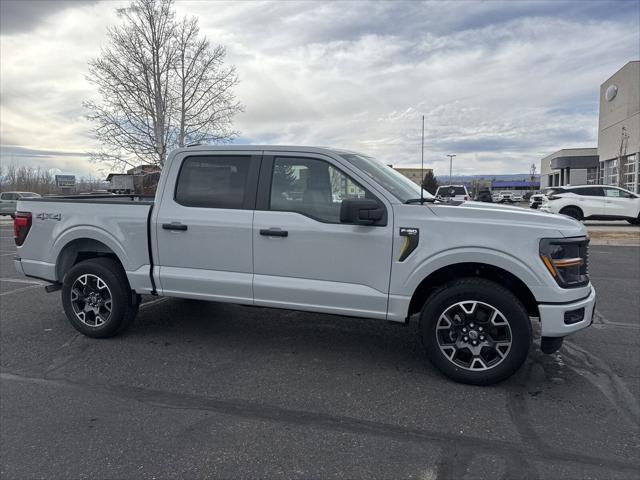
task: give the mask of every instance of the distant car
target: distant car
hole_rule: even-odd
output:
[[[37,193],[31,192],[17,192],[2,192],[0,195],[0,215],[9,215],[13,218],[15,216],[17,201],[22,198],[39,197],[41,196]]]
[[[544,195],[543,193],[534,193],[536,194],[532,194],[529,198],[529,204],[530,208],[534,209],[538,209],[541,205],[543,201]]]
[[[492,195],[490,190],[486,189],[480,191],[475,199],[475,201],[492,203],[493,201]]]
[[[542,204],[545,196],[552,194],[555,189],[553,188],[548,188],[541,191],[537,191],[529,197],[529,204],[530,208],[534,209],[538,209]]]
[[[435,196],[441,199],[457,201],[466,201],[470,199],[467,189],[464,185],[447,185],[443,186],[439,186],[437,190]]]
[[[521,199],[521,198],[518,194],[517,196],[520,199],[516,200],[516,193],[512,191],[500,191],[496,196],[495,194],[493,200],[498,203],[511,203],[522,200]]]
[[[580,186],[556,188],[550,195],[544,196],[541,210],[546,212],[563,214],[578,220],[592,219],[597,220],[626,220],[633,225],[640,225],[640,196],[627,190],[618,187],[597,185],[584,185]]]

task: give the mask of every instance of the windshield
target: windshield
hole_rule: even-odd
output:
[[[465,196],[466,192],[465,188],[460,186],[440,186],[435,194],[445,197],[452,196]]]
[[[407,200],[419,198],[421,194],[421,190],[419,186],[397,171],[375,159],[358,154],[348,154],[342,153],[341,156],[352,164],[365,174],[370,177],[402,202],[406,202]],[[423,189],[424,194],[424,198],[435,198],[429,192]]]

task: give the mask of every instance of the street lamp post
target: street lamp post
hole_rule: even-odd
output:
[[[457,156],[455,155],[457,154],[447,154],[450,160],[450,182],[448,183],[452,184],[452,163],[453,157]]]

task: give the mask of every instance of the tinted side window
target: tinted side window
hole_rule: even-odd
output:
[[[578,195],[587,196],[604,196],[603,188],[601,187],[584,187],[582,188],[578,188],[573,190],[569,190],[566,192],[573,192]]]
[[[274,161],[270,200],[270,210],[297,212],[324,222],[340,223],[340,212],[342,200],[349,198],[375,198],[357,183],[327,162],[315,159],[301,158],[277,157]]]
[[[606,188],[604,190],[607,197],[631,198],[634,198],[630,194],[621,190],[613,188]]]
[[[245,198],[247,181],[251,157],[247,156],[213,156],[211,157],[189,157],[184,160],[177,181],[175,196],[176,202],[185,206],[211,208],[219,208],[238,209],[242,208]]]

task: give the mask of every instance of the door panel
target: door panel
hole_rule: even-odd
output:
[[[157,261],[160,288],[165,295],[226,301],[251,304],[253,300],[252,287],[253,266],[252,261],[252,225],[260,157],[253,152],[216,152],[215,155],[190,155],[181,160],[175,159],[165,185],[176,185],[175,192],[164,191],[155,221]]]
[[[572,191],[576,196],[576,203],[582,210],[585,217],[605,215],[605,203],[604,192],[601,186],[587,186],[573,189]]]
[[[254,301],[256,305],[280,307],[287,306],[303,310],[322,311],[348,315],[381,318],[386,318],[392,247],[392,222],[390,206],[386,205],[389,217],[386,226],[355,225],[339,223],[339,204],[343,195],[360,195],[363,191],[333,174],[328,174],[309,162],[293,162],[293,177],[290,169],[283,174],[288,177],[289,187],[284,189],[282,180],[273,183],[270,199],[279,210],[295,209],[300,211],[256,210],[254,218]],[[272,229],[286,232],[286,236],[270,236],[260,232]],[[337,222],[333,222],[336,212],[332,202],[337,204],[338,213]],[[269,174],[261,177],[271,179],[272,165]],[[341,193],[336,191],[336,185],[340,185]],[[304,164],[310,167],[306,170],[300,167]],[[268,168],[266,161],[262,169]],[[340,167],[328,162],[334,168]],[[334,186],[327,187],[327,181]]]
[[[186,207],[176,204],[167,208],[163,208],[158,216],[156,226],[157,231],[159,275],[163,293],[169,295],[192,292],[200,296],[209,296],[216,299],[228,295],[248,301],[252,298],[251,284],[252,270],[252,229],[253,211],[247,210],[208,209]],[[185,231],[165,230],[161,224],[174,222],[178,220],[189,229]]]
[[[633,211],[634,203],[633,199],[624,191],[614,188],[604,187],[605,197],[605,215],[611,216],[630,217],[634,217],[636,216]]]

